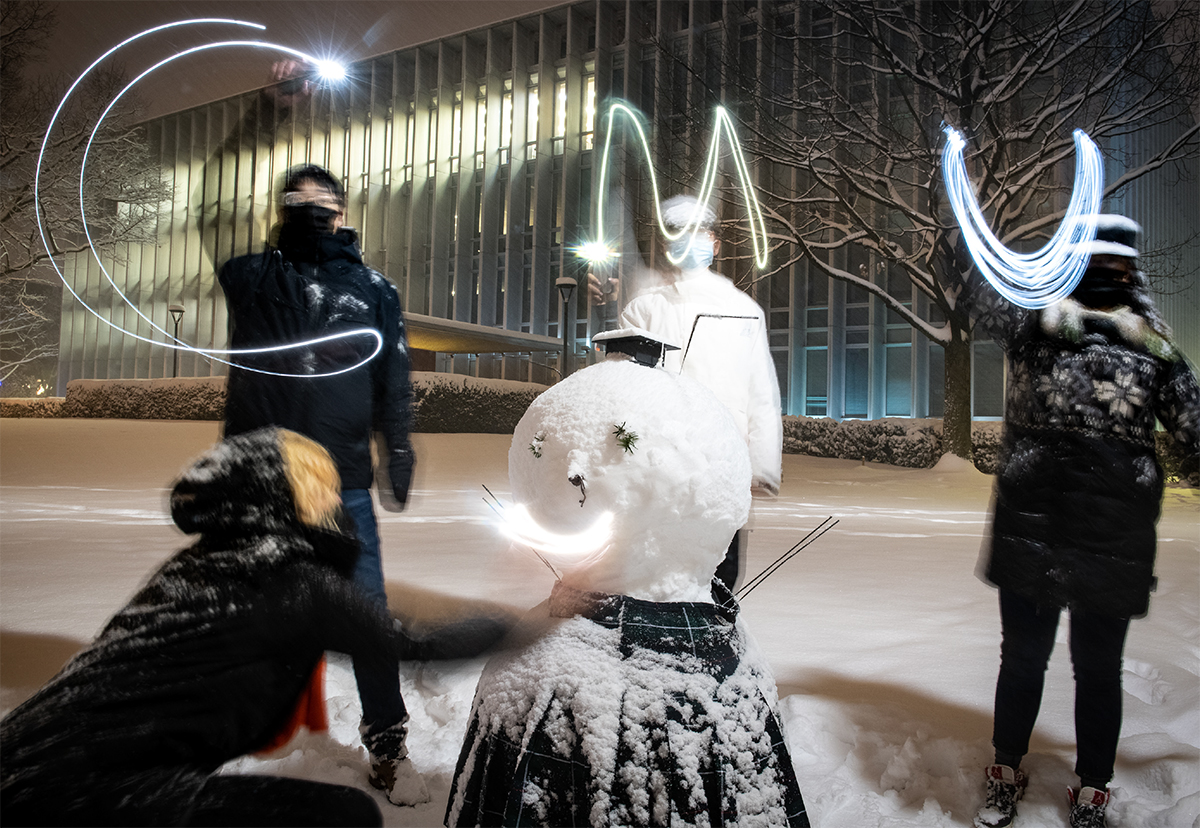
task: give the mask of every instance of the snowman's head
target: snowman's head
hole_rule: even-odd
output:
[[[690,379],[621,359],[611,359],[578,372],[537,397],[517,426],[509,455],[510,483],[518,510],[529,517],[529,529],[517,531],[562,573],[564,582],[580,590],[624,594],[651,601],[711,601],[710,580],[734,533],[745,524],[749,512],[751,471],[746,443],[730,414],[710,391]]]

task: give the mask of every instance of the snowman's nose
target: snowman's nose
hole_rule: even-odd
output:
[[[586,499],[586,488],[585,479],[582,474],[577,474],[569,477],[569,482],[581,490],[581,494],[580,505],[583,506]]]

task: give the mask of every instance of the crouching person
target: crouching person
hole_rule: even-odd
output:
[[[171,557],[86,649],[73,658],[47,685],[0,722],[0,806],[5,824],[177,825],[380,825],[382,815],[369,794],[349,787],[265,776],[215,776],[222,763],[265,746],[286,723],[326,649],[353,654],[403,651],[390,619],[349,580],[358,554],[358,541],[340,503],[337,469],[323,447],[293,432],[270,428],[228,438],[200,458],[176,484],[171,497],[172,519],[187,534],[200,534],[195,543]]]

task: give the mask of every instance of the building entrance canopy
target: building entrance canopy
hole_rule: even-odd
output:
[[[410,348],[449,354],[556,352],[562,351],[562,341],[557,338],[418,314],[404,313]]]

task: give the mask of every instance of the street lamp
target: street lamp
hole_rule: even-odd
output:
[[[560,276],[556,281],[556,286],[562,298],[562,312],[560,316],[560,326],[562,337],[562,358],[560,376],[564,378],[570,373],[570,353],[568,349],[568,332],[567,313],[570,297],[579,284],[574,278],[567,276]]]
[[[183,304],[173,303],[168,308],[169,312],[174,324],[174,338],[176,341],[176,347],[174,348],[173,369],[173,377],[178,377],[179,365],[179,350],[178,346],[179,334],[179,326],[185,311]]]

